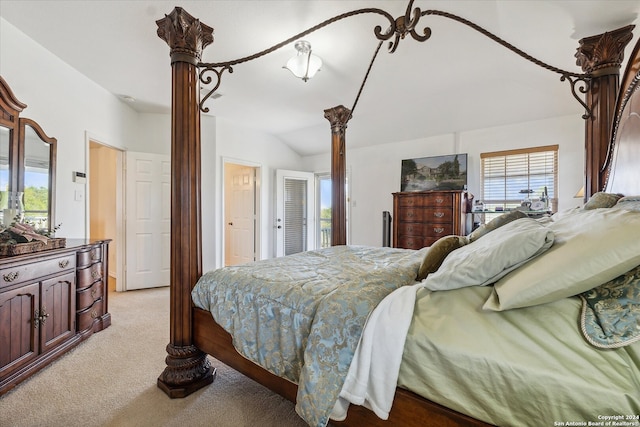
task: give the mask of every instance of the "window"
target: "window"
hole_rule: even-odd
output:
[[[316,244],[317,248],[326,248],[331,246],[331,233],[332,195],[331,174],[318,174],[316,179],[318,191],[318,196],[319,203],[316,204],[318,211],[317,216],[319,220],[317,223],[317,237]]]
[[[541,201],[554,213],[557,209],[557,193],[558,145],[513,150],[485,153],[481,153],[481,182],[482,194],[481,199],[484,204],[484,209],[490,211],[515,209],[525,202]]]

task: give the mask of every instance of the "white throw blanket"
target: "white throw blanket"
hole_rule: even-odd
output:
[[[415,285],[400,287],[383,299],[370,315],[365,325],[363,333],[355,353],[339,398],[335,405],[330,418],[337,421],[345,420],[349,404],[363,405],[374,412],[381,419],[388,419],[394,397],[406,336],[412,320],[417,290],[423,286],[420,282]]]

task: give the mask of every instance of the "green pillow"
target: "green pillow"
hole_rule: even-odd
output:
[[[623,195],[618,194],[599,192],[593,194],[583,207],[583,210],[589,210],[601,208],[610,208],[614,206]]]
[[[450,235],[440,238],[429,247],[421,265],[416,280],[421,281],[426,278],[428,274],[435,272],[440,266],[449,253],[463,246],[468,243],[467,237],[463,236]]]
[[[482,225],[468,235],[469,242],[473,242],[486,234],[514,220],[522,218],[527,217],[527,214],[519,210],[514,210],[503,214],[495,218],[489,222]]]

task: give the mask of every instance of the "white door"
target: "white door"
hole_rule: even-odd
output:
[[[284,170],[278,169],[276,173],[276,221],[275,225],[276,235],[276,256],[290,255],[315,248],[315,229],[314,174],[307,172]]]
[[[166,155],[132,152],[128,151],[126,157],[126,290],[168,286],[170,281],[170,228],[171,210],[170,157]]]
[[[225,265],[235,265],[250,262],[256,260],[255,236],[256,210],[256,167],[225,163]]]

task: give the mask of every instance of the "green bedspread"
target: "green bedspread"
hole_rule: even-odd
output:
[[[192,297],[196,306],[210,311],[217,323],[233,336],[233,344],[241,354],[273,373],[298,384],[296,411],[312,426],[325,426],[340,392],[367,317],[384,297],[399,287],[413,283],[425,252],[401,249],[349,246],[337,246],[330,248],[215,270],[204,275],[193,290]]]
[[[578,322],[582,302],[578,297],[566,298],[547,304],[499,312],[482,311],[482,307],[492,290],[488,287],[471,287],[434,293],[424,289],[418,291],[413,320],[406,341],[398,384],[444,406],[499,426],[540,426],[585,425],[614,419],[606,416],[621,416],[618,420],[636,423],[640,410],[640,343],[614,349],[598,349],[587,343],[579,331]]]

